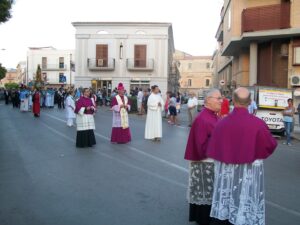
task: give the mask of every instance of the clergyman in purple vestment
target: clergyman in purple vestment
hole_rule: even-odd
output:
[[[128,111],[130,111],[130,103],[128,99],[124,94],[125,89],[122,83],[119,83],[118,88],[118,95],[115,96],[112,100],[111,107],[113,114],[112,129],[111,138],[111,142],[120,144],[124,144],[130,142],[131,140],[131,136],[128,119]]]
[[[249,91],[242,87],[235,90],[233,96],[234,108],[233,112],[219,122],[213,131],[207,151],[207,156],[214,159],[215,173],[211,214],[213,225],[221,224],[250,225],[265,225],[265,209],[264,186],[264,179],[263,160],[269,157],[274,151],[277,145],[276,141],[272,136],[267,126],[264,121],[249,113],[247,108],[251,101]]]
[[[195,221],[200,225],[209,225],[210,221],[210,213],[213,189],[214,169],[213,161],[207,157],[206,153],[208,145],[210,141],[210,137],[213,130],[218,121],[217,113],[220,112],[222,100],[221,94],[219,90],[213,89],[208,92],[205,99],[205,106],[204,108],[194,121],[191,128],[186,148],[185,159],[190,161],[189,179],[187,199],[190,205],[189,214],[189,221],[191,222]]]

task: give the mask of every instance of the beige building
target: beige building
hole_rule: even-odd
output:
[[[225,91],[231,92],[237,86],[247,86],[258,85],[288,88],[295,88],[300,85],[300,1],[282,0],[224,0],[224,4],[221,12],[221,20],[216,36],[219,46],[217,51],[213,54],[214,78],[214,86],[219,86]]]
[[[187,93],[191,91],[195,92],[198,95],[202,95],[203,92],[212,86],[212,77],[213,73],[212,62],[212,56],[193,56],[181,51],[176,51],[174,55],[174,60],[177,61],[178,66],[180,75],[180,81],[179,79],[180,88],[180,92],[183,94]]]
[[[19,84],[20,82],[20,80],[18,78],[18,74],[16,69],[8,69],[6,75],[1,81],[1,86],[3,86],[8,83],[15,83]]]

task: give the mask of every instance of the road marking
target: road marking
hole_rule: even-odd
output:
[[[127,147],[133,151],[140,154],[157,161],[161,163],[165,164],[169,166],[177,169],[186,173],[190,172],[189,171],[189,170],[183,167],[179,166],[176,164],[166,160],[160,158],[147,153],[141,150],[129,145],[125,146]],[[96,132],[94,132],[95,136],[97,136],[101,138],[107,140],[105,141],[110,141],[110,138],[100,134]],[[44,113],[48,116],[59,121],[66,122],[66,121],[59,118],[55,116],[49,115],[48,113]]]
[[[284,207],[271,201],[267,201],[266,199],[266,204],[267,204],[273,207],[288,213],[292,214],[292,215],[300,217],[300,212],[296,211],[295,210]]]
[[[125,162],[112,157],[102,152],[96,151],[97,152],[102,155],[113,160],[117,161],[122,164],[130,167],[153,176],[160,179],[178,186],[186,188],[186,185],[175,181],[170,179],[151,172],[144,169]],[[187,172],[188,172],[188,170],[184,168],[170,162],[151,155],[142,151],[139,150],[131,146],[126,146],[128,147],[132,150],[138,153],[142,154],[146,156],[164,163],[167,163],[167,165],[174,167],[182,171]],[[266,200],[266,204],[272,207],[285,212],[291,214],[295,216],[300,217],[300,212],[282,206],[278,204],[271,201]],[[64,134],[49,126],[42,122],[41,123],[50,130],[59,135],[72,142],[73,143],[75,143],[75,141]],[[47,113],[43,113],[50,117],[57,120],[64,122],[67,122],[55,116],[50,115]],[[100,134],[96,133],[95,135],[102,138],[106,140],[110,140],[109,138]]]
[[[53,132],[59,135],[72,142],[73,143],[75,143],[75,140],[71,138],[57,130],[49,126],[43,122],[41,122],[41,124]]]
[[[126,166],[134,169],[147,174],[151,176],[155,177],[159,179],[178,186],[183,188],[187,188],[187,184],[184,184],[173,180],[168,178],[152,172],[137,166],[135,166],[131,164],[113,157],[107,154],[96,150],[96,152],[105,157],[115,161]],[[49,126],[43,122],[41,122],[41,124],[53,132],[62,137],[73,143],[75,143],[75,140],[69,137],[57,130]]]
[[[98,152],[105,157],[106,157],[110,159],[118,162],[126,166],[137,170],[145,173],[149,175],[153,176],[157,178],[165,181],[178,186],[183,188],[187,188],[187,184],[180,183],[168,178],[157,174],[150,171],[144,169],[140,167],[135,166],[131,164],[127,163],[126,162],[110,156],[110,155],[107,154],[102,152]]]

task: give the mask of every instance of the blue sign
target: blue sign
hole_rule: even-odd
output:
[[[59,77],[59,83],[65,83],[66,81],[66,76],[65,76],[62,74],[60,74]]]

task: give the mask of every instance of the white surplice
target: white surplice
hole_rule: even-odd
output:
[[[148,99],[147,105],[148,107],[146,123],[145,130],[145,139],[149,139],[160,138],[162,137],[162,111],[164,104],[164,102],[160,94],[156,94],[152,93],[151,94]],[[158,106],[158,103],[161,103],[161,106]]]

